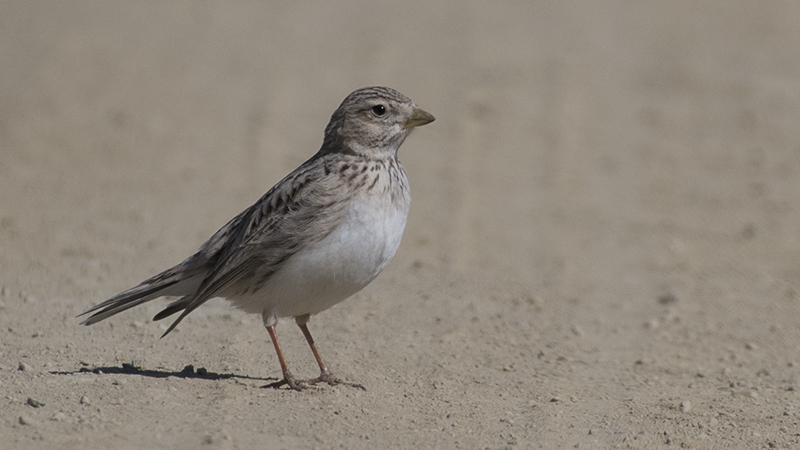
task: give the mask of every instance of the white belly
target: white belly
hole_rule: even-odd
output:
[[[236,307],[252,313],[261,313],[267,325],[274,323],[279,317],[294,317],[321,312],[361,290],[375,278],[394,255],[400,243],[406,222],[409,204],[407,196],[402,205],[391,205],[387,198],[380,196],[366,195],[354,199],[342,224],[322,241],[293,255],[284,264],[257,292],[231,299]]]

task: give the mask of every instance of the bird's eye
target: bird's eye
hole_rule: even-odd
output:
[[[378,116],[383,116],[386,112],[386,107],[383,105],[376,105],[371,108],[371,109],[374,114]]]

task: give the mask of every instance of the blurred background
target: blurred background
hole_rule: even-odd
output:
[[[436,116],[437,122],[416,131],[399,152],[412,187],[412,210],[401,251],[375,286],[318,320],[320,336],[348,346],[363,333],[373,357],[394,350],[399,371],[420,351],[392,344],[422,340],[421,372],[402,376],[425,381],[437,376],[480,404],[510,384],[522,386],[488,409],[491,433],[517,435],[493,440],[458,434],[462,443],[493,446],[535,439],[538,443],[572,444],[570,425],[583,435],[603,417],[608,442],[624,442],[612,432],[633,422],[663,444],[662,425],[686,440],[733,435],[747,443],[796,444],[795,395],[800,241],[800,3],[725,1],[362,2],[220,1],[6,1],[0,3],[0,276],[4,291],[5,325],[26,328],[0,345],[6,357],[43,348],[24,340],[30,315],[33,332],[63,327],[73,341],[85,333],[70,316],[178,261],[318,149],[327,119],[349,91],[372,84],[394,87]],[[529,403],[570,397],[582,399],[568,413],[531,408]],[[480,365],[460,360],[433,374],[423,368],[464,351],[481,357]],[[366,347],[346,347],[353,353],[334,357],[349,370],[372,365],[362,358]],[[521,417],[512,433],[494,419],[508,410]],[[462,387],[459,373],[486,380],[482,390]],[[620,415],[628,398],[638,398],[635,418]],[[344,317],[351,321],[348,333],[326,324]],[[385,441],[411,445],[399,428]],[[241,334],[262,332],[255,318]],[[69,319],[47,316],[54,303]],[[263,355],[241,368],[263,368]],[[365,442],[347,434],[338,437],[350,445]],[[421,408],[407,413],[435,422]],[[162,343],[165,362],[177,351]],[[680,404],[692,397],[695,417]],[[113,333],[95,345],[100,355]],[[366,310],[379,318],[361,324]],[[77,356],[55,362],[68,368]],[[67,338],[48,334],[53,346]]]

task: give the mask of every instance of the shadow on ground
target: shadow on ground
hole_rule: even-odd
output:
[[[131,375],[135,375],[152,378],[165,378],[172,377],[202,379],[212,380],[235,379],[242,379],[266,381],[274,381],[278,379],[274,378],[267,378],[255,377],[226,373],[222,374],[208,371],[202,367],[195,370],[194,366],[188,365],[180,371],[143,369],[128,363],[123,363],[121,367],[98,367],[92,368],[84,367],[74,371],[54,371],[49,373],[56,375],[70,375],[82,373],[107,374],[120,375],[118,374]]]

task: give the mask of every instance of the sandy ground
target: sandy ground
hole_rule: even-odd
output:
[[[800,6],[795,2],[718,1],[701,2],[353,2],[95,2],[5,1],[0,7],[0,448],[127,449],[131,448],[797,448],[800,444],[800,328]],[[215,299],[188,317],[170,337],[159,341],[164,325],[148,321],[165,303],[158,300],[90,328],[79,326],[76,314],[186,257],[213,232],[317,150],[327,118],[347,93],[370,84],[391,85],[437,116],[436,123],[418,130],[400,151],[412,185],[412,210],[401,249],[382,275],[369,288],[313,319],[310,327],[334,372],[367,388],[323,387],[306,393],[260,388],[281,374],[261,321]],[[311,378],[317,369],[299,331],[288,321],[278,327],[294,374]],[[182,372],[187,364],[208,371],[204,376]],[[143,368],[132,372],[121,367],[131,362]]]

